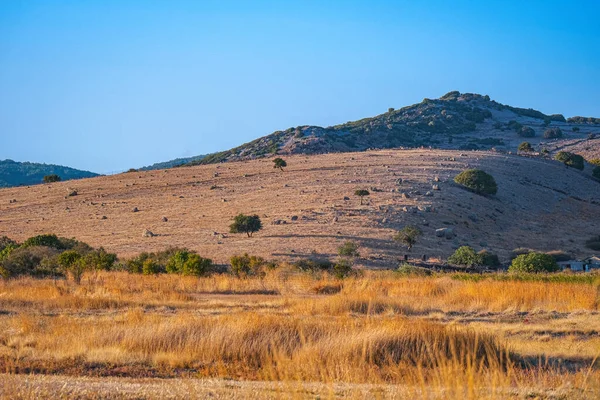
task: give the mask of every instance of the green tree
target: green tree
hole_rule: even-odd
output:
[[[363,189],[360,189],[355,191],[355,195],[360,197],[361,205],[363,204],[363,200],[364,196],[369,196],[370,194],[371,193],[367,190]]]
[[[554,272],[558,271],[560,269],[554,258],[550,255],[543,253],[531,252],[531,253],[519,255],[512,262],[509,268],[509,272],[522,272],[531,273]]]
[[[43,182],[46,183],[50,183],[57,182],[61,181],[61,177],[55,174],[50,174],[52,175],[47,175],[43,177]]]
[[[525,152],[533,152],[534,150],[530,143],[528,142],[522,142],[518,147],[518,151]]]
[[[468,267],[472,267],[477,265],[481,265],[482,261],[474,249],[469,246],[461,246],[448,258],[448,262],[452,264],[457,265]]]
[[[258,231],[262,229],[262,223],[258,215],[245,215],[241,213],[234,218],[234,222],[230,226],[230,233],[246,233],[248,237],[251,237],[253,233]]]
[[[287,165],[286,161],[281,158],[275,158],[273,161],[275,170],[276,169],[280,169],[282,172],[284,167],[287,167]]]
[[[560,151],[555,155],[554,159],[561,162],[570,167],[572,167],[580,170],[584,170],[584,158],[580,155],[564,151]]]
[[[462,172],[454,178],[454,182],[467,188],[479,194],[488,195],[492,195],[497,193],[497,185],[494,178],[490,175],[483,171],[478,169],[470,169]]]
[[[422,231],[417,227],[409,225],[403,228],[395,234],[393,238],[394,240],[402,243],[407,246],[409,252],[416,243],[418,239],[422,234]]]

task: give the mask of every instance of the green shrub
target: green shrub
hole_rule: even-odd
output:
[[[347,257],[359,257],[360,255],[358,251],[359,246],[356,242],[350,241],[346,241],[343,245],[338,248],[338,253],[340,256]]]
[[[241,256],[233,256],[230,258],[231,268],[233,274],[239,277],[255,274],[259,271],[260,268],[265,262],[263,258],[256,256],[250,256],[246,253]]]
[[[528,142],[522,142],[518,147],[518,151],[525,152],[533,152],[534,150],[530,143]]]
[[[146,259],[143,263],[142,265],[141,272],[145,275],[155,275],[160,273],[163,272],[162,267],[154,260],[150,259]]]
[[[150,259],[150,257],[149,253],[145,252],[144,252],[133,258],[126,261],[126,269],[131,273],[143,273],[143,266],[146,260]]]
[[[55,174],[50,174],[52,175],[47,175],[43,177],[43,182],[46,183],[50,183],[57,182],[61,181],[61,177]]]
[[[188,258],[183,265],[182,275],[187,275],[202,276],[213,272],[214,265],[211,259],[201,257],[197,254],[193,253],[188,256]]]
[[[58,269],[58,265],[55,261],[55,258],[59,252],[53,248],[41,246],[30,246],[28,247],[22,247],[14,248],[10,251],[0,263],[3,270],[3,276],[8,277],[14,277],[24,275],[28,275],[40,277],[49,276],[57,276],[62,274]]]
[[[519,255],[512,262],[509,268],[509,272],[526,273],[557,272],[560,268],[552,256],[544,253],[531,252],[531,253]]]
[[[257,215],[248,216],[241,213],[234,218],[234,222],[230,226],[230,233],[246,233],[248,237],[251,237],[253,233],[258,231],[262,229],[262,223],[259,216]]]
[[[49,247],[54,248],[59,250],[63,250],[67,248],[61,240],[54,234],[44,234],[28,238],[22,245],[22,247],[41,246]]]
[[[2,252],[5,248],[9,246],[16,247],[18,246],[18,243],[15,241],[11,239],[6,236],[2,236],[1,238],[0,236],[0,252]]]
[[[400,267],[395,271],[398,273],[404,276],[429,276],[433,274],[433,273],[430,269],[419,267],[405,263],[404,263],[400,265]]]
[[[490,175],[481,170],[475,169],[471,169],[462,172],[454,178],[454,182],[467,188],[479,194],[492,195],[497,193],[497,185],[494,178]]]
[[[498,257],[497,255],[486,250],[482,250],[477,253],[479,264],[480,265],[495,268],[501,265]]]
[[[509,129],[515,130],[515,131],[519,132],[522,127],[523,129],[523,125],[518,122],[514,120],[510,120],[507,125]]]
[[[331,261],[324,259],[303,259],[295,262],[292,265],[299,269],[299,270],[308,272],[325,271],[329,270],[333,268],[333,264]]]
[[[595,178],[600,180],[600,166],[596,166],[592,171],[592,176]]]
[[[342,258],[337,261],[333,267],[333,273],[337,279],[342,279],[346,277],[351,274],[352,270],[352,263],[349,259],[343,258]]]
[[[108,271],[112,269],[117,259],[116,254],[106,252],[102,247],[97,250],[92,251],[83,256],[81,262],[83,262],[87,270],[101,270]]]
[[[560,151],[555,155],[554,159],[558,161],[562,162],[566,165],[580,170],[584,170],[584,158],[580,155],[564,151]]]
[[[572,131],[575,132],[579,132],[580,130],[580,128],[575,126],[575,127],[572,128]]]
[[[394,235],[393,240],[398,241],[402,243],[407,246],[408,250],[410,251],[412,247],[416,244],[418,237],[422,235],[422,231],[417,227],[409,225],[403,228]]]
[[[481,264],[481,259],[471,246],[461,246],[448,258],[448,262],[451,264],[468,267],[472,267]]]
[[[535,137],[535,131],[531,127],[527,127],[523,126],[517,132],[519,136],[528,138]]]
[[[560,128],[556,127],[554,128],[550,128],[546,129],[543,136],[547,139],[561,138],[563,135],[562,131]]]

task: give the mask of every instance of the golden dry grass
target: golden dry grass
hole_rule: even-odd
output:
[[[315,277],[283,267],[262,278],[240,279],[225,275],[202,278],[171,276],[138,276],[115,272],[103,272],[87,276],[80,286],[67,281],[38,280],[27,278],[0,282],[0,371],[14,377],[26,373],[108,377],[118,390],[118,376],[168,379],[178,378],[231,379],[242,381],[275,381],[291,385],[278,394],[293,397],[311,397],[297,388],[313,381],[326,386],[312,392],[326,393],[328,385],[348,384],[348,393],[365,393],[363,385],[377,385],[369,389],[383,397],[446,398],[499,398],[562,394],[572,398],[589,398],[600,393],[600,373],[596,359],[600,354],[600,316],[598,308],[598,288],[591,284],[496,281],[460,281],[444,277],[408,278],[385,272],[366,272],[363,276],[339,281],[327,276]],[[4,393],[20,394],[29,384],[12,379],[14,385]],[[338,293],[319,296],[326,286]]]

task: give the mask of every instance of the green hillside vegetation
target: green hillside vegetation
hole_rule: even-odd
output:
[[[25,162],[17,162],[8,160],[0,160],[0,187],[8,187],[17,186],[38,184],[42,183],[45,176],[58,175],[62,181],[68,180],[93,177],[99,175],[94,173],[57,165]]]

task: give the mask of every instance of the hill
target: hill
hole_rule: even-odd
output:
[[[79,170],[63,166],[48,164],[24,162],[17,162],[8,159],[6,160],[0,160],[0,187],[7,187],[28,185],[32,185],[42,183],[44,176],[55,174],[61,177],[62,180],[69,180],[93,177],[99,175],[88,171]]]
[[[408,150],[384,150],[309,156],[297,155],[286,157],[289,166],[283,172],[275,169],[269,159],[145,172],[132,172],[83,180],[0,190],[0,234],[19,240],[41,233],[53,233],[81,240],[128,257],[143,251],[159,250],[172,246],[188,247],[223,264],[233,255],[247,252],[268,258],[289,259],[317,256],[334,258],[340,245],[347,240],[357,241],[361,247],[359,264],[368,267],[395,267],[406,249],[391,240],[393,233],[407,224],[417,225],[425,233],[410,254],[446,258],[460,245],[469,244],[478,250],[485,248],[498,253],[505,262],[514,248],[527,247],[542,250],[565,250],[584,257],[592,252],[584,247],[585,240],[599,233],[596,221],[600,220],[600,184],[583,173],[551,160],[484,151],[412,149]],[[464,190],[453,183],[452,178],[462,170],[478,167],[495,176],[499,191],[495,197],[483,197]],[[232,218],[240,212],[260,215],[265,228],[251,238],[227,233]],[[456,235],[449,239],[436,237],[435,230],[452,227]],[[363,206],[354,194],[357,189],[368,189],[371,193]],[[66,196],[68,188],[75,188],[79,194],[71,197]],[[156,237],[142,237],[146,228],[155,233]]]
[[[348,152],[401,147],[432,147],[444,149],[498,149],[514,152],[522,141],[527,140],[540,150],[560,140],[587,140],[590,134],[600,133],[600,119],[579,117],[566,118],[559,114],[548,115],[536,110],[508,106],[492,100],[486,95],[466,93],[462,94],[456,91],[447,94],[438,99],[425,99],[420,103],[396,110],[390,109],[381,115],[329,127],[309,126],[300,126],[276,132],[230,150],[209,155],[190,164],[207,164],[220,162],[253,159],[276,154],[315,154],[335,152]],[[560,128],[563,138],[544,139],[544,132],[550,128]]]
[[[198,156],[179,158],[164,162],[155,163],[151,165],[142,167],[137,170],[141,171],[148,171],[162,169],[166,169],[175,167],[199,161],[203,159],[207,155],[198,155]]]

